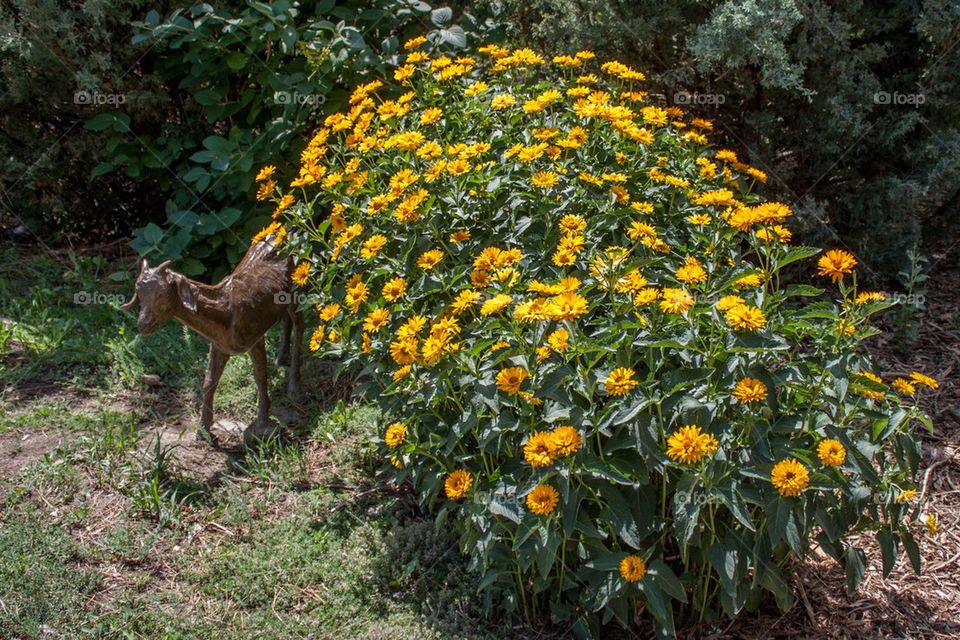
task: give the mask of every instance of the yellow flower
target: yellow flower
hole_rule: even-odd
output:
[[[420,125],[424,126],[432,124],[438,121],[442,117],[443,113],[440,108],[432,107],[423,110],[420,119]]]
[[[722,312],[726,311],[738,305],[745,304],[744,298],[734,295],[727,295],[722,297],[717,301],[716,306],[717,309]]]
[[[682,427],[669,436],[667,443],[666,453],[672,459],[683,464],[694,464],[698,462],[704,457],[717,451],[719,444],[716,438],[712,434],[704,433],[697,425],[688,425]]]
[[[376,256],[385,245],[387,241],[386,237],[380,234],[377,234],[366,240],[362,246],[360,253],[361,257],[368,260]]]
[[[454,313],[459,315],[463,313],[480,299],[482,294],[474,290],[466,289],[459,293],[451,304]]]
[[[637,292],[637,293],[634,297],[634,304],[639,307],[651,305],[660,297],[660,291],[653,287],[646,287]]]
[[[679,288],[664,288],[662,292],[662,299],[660,303],[661,311],[680,314],[687,311],[693,306],[693,298],[685,289]]]
[[[276,167],[272,165],[267,165],[260,170],[255,178],[256,182],[262,182],[267,180],[271,178],[275,173]]]
[[[916,371],[914,371],[910,374],[910,378],[913,383],[925,386],[931,389],[935,389],[939,388],[939,384],[936,379]]]
[[[554,429],[551,433],[554,447],[559,455],[568,455],[574,453],[581,448],[582,441],[581,437],[577,429],[569,425],[563,425]]]
[[[551,349],[559,353],[561,353],[569,348],[569,334],[567,330],[562,328],[554,331],[547,336],[547,342]]]
[[[405,294],[407,284],[404,278],[400,277],[395,277],[385,283],[381,292],[385,300],[389,302],[393,302],[399,299]]]
[[[543,516],[548,515],[554,510],[559,500],[559,493],[555,488],[549,485],[542,484],[535,487],[526,497],[526,504],[528,509],[535,514]]]
[[[427,42],[426,37],[422,36],[418,36],[411,39],[404,43],[404,49],[408,51],[414,49],[418,48]]]
[[[311,271],[311,264],[305,260],[299,264],[293,272],[291,276],[291,281],[295,284],[301,286],[306,284]]]
[[[459,244],[466,241],[470,239],[472,233],[468,230],[458,230],[458,231],[451,233],[449,237],[449,241],[454,244]]]
[[[523,367],[511,367],[502,370],[497,374],[496,379],[497,388],[502,391],[510,395],[514,395],[518,393],[522,384],[530,375]]]
[[[401,338],[401,339],[390,343],[389,348],[391,356],[396,363],[400,365],[409,365],[416,361],[418,353],[418,341],[414,338]]]
[[[792,458],[779,461],[773,468],[771,472],[771,481],[773,485],[780,494],[789,497],[796,497],[809,485],[809,473],[802,463]]]
[[[508,94],[497,94],[491,101],[491,108],[495,111],[506,109],[516,104],[516,99],[512,96]]]
[[[834,439],[823,439],[818,445],[817,450],[820,460],[825,466],[838,467],[844,463],[846,456],[846,451],[842,444],[838,441]]]
[[[502,294],[498,294],[483,303],[480,311],[481,315],[486,316],[492,315],[501,311],[507,307],[512,302],[512,298],[510,295]]]
[[[556,444],[550,432],[539,431],[531,435],[524,446],[524,458],[527,463],[536,468],[546,467],[554,463],[559,453],[556,447]]]
[[[444,255],[442,251],[437,249],[432,249],[422,254],[418,259],[416,264],[423,270],[430,270],[443,259]]]
[[[676,271],[676,276],[679,281],[692,284],[702,282],[707,279],[707,274],[698,260],[692,257],[687,257],[683,265]]]
[[[404,365],[395,371],[392,376],[392,380],[396,382],[404,378],[410,373],[412,369],[412,365]]]
[[[313,332],[309,340],[309,348],[312,353],[318,351],[324,338],[325,328],[323,325],[319,325]]]
[[[556,173],[548,171],[539,171],[533,175],[531,182],[535,187],[543,189],[548,189],[554,186],[558,182],[558,177]]]
[[[388,322],[390,314],[388,310],[382,308],[378,308],[369,313],[364,320],[363,325],[363,329],[371,333],[376,333]]]
[[[915,384],[908,380],[901,377],[897,377],[891,383],[894,388],[906,395],[914,395],[916,392],[916,388]]]
[[[612,396],[618,396],[625,395],[638,385],[638,381],[634,380],[635,372],[632,368],[619,367],[612,370],[605,381],[605,388],[608,394]]]
[[[332,320],[338,315],[341,309],[340,305],[336,303],[332,303],[318,309],[318,314],[321,320],[325,322]]]
[[[765,400],[768,392],[766,385],[762,381],[749,377],[745,377],[737,382],[734,387],[732,394],[736,399],[743,403],[748,404]]]
[[[734,286],[738,288],[748,288],[760,286],[762,284],[763,280],[761,275],[757,273],[753,273],[742,277],[734,281]]]
[[[933,514],[927,514],[923,520],[925,526],[930,536],[935,536],[938,531],[938,525],[936,516]]]
[[[766,324],[766,318],[760,309],[751,305],[741,304],[737,304],[727,310],[725,314],[725,319],[733,328],[738,330],[755,331],[763,328]]]
[[[384,440],[386,445],[390,448],[395,448],[400,446],[404,442],[406,434],[406,427],[404,423],[399,421],[391,424],[387,427]]]
[[[855,304],[863,304],[869,302],[881,302],[886,300],[886,295],[881,292],[861,292],[856,297],[854,301]]]
[[[643,578],[646,572],[646,565],[643,559],[636,555],[628,555],[619,563],[619,572],[622,578],[628,582],[638,582]]]
[[[589,309],[587,301],[584,297],[574,292],[564,292],[551,298],[548,310],[549,315],[551,319],[559,321],[570,320],[575,319],[587,313]]]
[[[459,469],[448,474],[444,484],[444,488],[447,498],[454,500],[458,500],[465,496],[473,484],[473,477],[471,473],[463,469]]]
[[[819,275],[832,278],[830,279],[835,283],[840,280],[847,274],[852,272],[857,263],[857,261],[853,255],[843,250],[831,250],[826,252],[818,261],[818,271]]]
[[[916,489],[908,489],[900,491],[896,497],[896,502],[901,503],[907,503],[911,501],[915,498],[918,493]]]

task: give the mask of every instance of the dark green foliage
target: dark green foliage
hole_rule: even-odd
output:
[[[347,96],[342,86],[386,75],[406,37],[427,32],[432,38],[459,46],[466,44],[464,31],[424,3],[393,0],[339,4],[328,0],[297,4],[285,1],[268,4],[250,2],[238,12],[201,5],[173,12],[166,20],[153,10],[136,27],[135,43],[151,47],[147,58],[156,77],[166,85],[171,106],[166,121],[131,122],[123,108],[103,113],[85,125],[90,129],[114,131],[102,163],[93,170],[94,175],[108,175],[122,168],[128,176],[155,179],[167,195],[165,218],[137,230],[133,245],[138,252],[160,259],[190,256],[179,265],[188,274],[200,274],[207,266],[235,264],[248,246],[250,237],[269,221],[272,206],[256,206],[254,178],[259,168],[296,154],[325,114],[342,106]]]
[[[733,148],[750,149],[749,161],[769,173],[767,192],[794,206],[800,215],[796,225],[810,243],[851,247],[873,270],[872,276],[892,276],[906,264],[906,252],[918,239],[930,244],[956,235],[960,189],[960,105],[958,87],[960,5],[949,0],[829,3],[819,0],[732,1],[552,0],[500,3],[478,0],[483,7],[500,10],[496,18],[513,27],[513,40],[559,53],[587,48],[647,70],[652,91],[662,91],[668,103],[681,104],[714,119]]]

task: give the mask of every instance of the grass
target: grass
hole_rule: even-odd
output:
[[[552,637],[546,630],[511,626],[516,621],[488,617],[451,531],[437,528],[405,491],[379,483],[371,438],[379,428],[379,414],[372,406],[341,402],[326,406],[312,398],[291,407],[283,400],[284,372],[272,371],[271,390],[277,415],[294,415],[296,437],[224,452],[194,438],[206,344],[175,323],[144,340],[136,334],[133,316],[118,311],[115,297],[104,304],[75,304],[77,292],[130,293],[130,279],[109,277],[114,267],[101,260],[68,256],[61,260],[0,247],[0,485],[0,638],[91,638],[457,638]],[[217,416],[246,422],[255,415],[256,397],[249,358],[232,358],[217,396]],[[310,360],[303,378],[315,388],[331,384],[322,366]],[[160,387],[146,383],[145,373],[160,377]]]

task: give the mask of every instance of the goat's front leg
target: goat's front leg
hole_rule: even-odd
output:
[[[211,344],[209,349],[207,369],[203,380],[202,391],[201,429],[197,436],[209,436],[210,430],[213,420],[213,406],[214,396],[229,356],[215,347]]]
[[[252,360],[254,371],[254,375],[258,392],[258,414],[256,424],[259,429],[267,428],[269,417],[270,403],[268,395],[267,370],[267,364],[265,346],[265,341],[262,336],[249,352]]]
[[[293,335],[291,358],[290,362],[287,394],[289,399],[292,401],[296,400],[300,393],[300,366],[304,327],[304,321],[300,312],[291,307],[290,316],[294,328]]]

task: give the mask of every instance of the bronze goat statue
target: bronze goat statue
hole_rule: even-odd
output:
[[[213,418],[213,398],[227,361],[231,355],[248,352],[252,360],[258,395],[258,412],[256,420],[245,432],[245,436],[261,437],[269,432],[269,416],[270,404],[267,387],[267,367],[264,334],[282,319],[284,323],[276,365],[290,357],[288,396],[291,400],[298,396],[303,320],[293,301],[291,277],[293,258],[281,255],[270,237],[263,241],[252,244],[235,270],[215,285],[207,285],[192,280],[170,269],[169,260],[151,269],[143,258],[133,298],[120,308],[130,311],[139,300],[138,332],[142,335],[149,335],[174,318],[203,336],[210,343],[208,364],[203,383],[200,437],[209,437]]]

